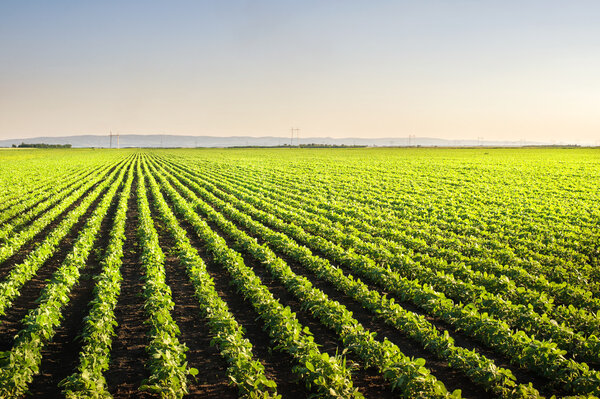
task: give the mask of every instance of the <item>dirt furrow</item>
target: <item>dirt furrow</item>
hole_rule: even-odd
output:
[[[301,324],[308,327],[313,334],[315,341],[320,347],[321,351],[334,355],[343,351],[344,346],[335,331],[324,326],[320,321],[307,311],[303,310],[299,301],[277,280],[269,273],[265,266],[255,260],[246,252],[242,250],[241,253],[246,264],[251,267],[254,271],[261,279],[263,283],[269,290],[284,306],[288,306],[296,315]],[[352,354],[348,354],[348,359],[356,364],[357,368],[352,372],[352,379],[355,386],[368,398],[393,398],[395,396],[381,374],[376,369],[366,369],[360,366],[361,360]],[[236,246],[228,237],[224,236],[229,246],[234,247]],[[218,231],[215,225],[211,224],[211,229]]]
[[[461,389],[464,397],[478,397],[483,391],[473,384],[464,384],[469,379],[462,372],[449,368],[447,362],[439,359],[427,351],[409,337],[380,321],[375,319],[373,314],[361,306],[357,301],[341,292],[337,291],[331,284],[319,279],[300,264],[279,251],[273,251],[285,260],[296,273],[304,276],[330,296],[347,306],[361,323],[371,331],[377,332],[380,338],[387,336],[391,341],[397,344],[404,353],[410,356],[425,358],[428,367],[436,377],[443,381],[449,390]],[[486,347],[456,328],[440,319],[429,315],[415,305],[403,301],[394,295],[367,281],[361,280],[372,290],[385,294],[406,310],[422,315],[440,331],[447,330],[454,339],[456,345],[475,351],[493,360],[497,366],[510,369],[520,383],[532,382],[541,393],[548,395],[562,394],[558,390],[547,388],[548,380],[526,369],[516,367],[504,356]],[[266,243],[261,237],[238,225],[239,228],[255,238],[261,243]],[[344,266],[328,260],[343,270],[345,274],[352,274],[351,270]],[[326,255],[318,251],[311,249],[314,255],[327,259]],[[283,233],[277,229],[272,230]]]
[[[137,202],[135,196],[137,181],[134,181],[128,203],[127,220],[125,230],[126,239],[124,243],[124,253],[121,270],[123,279],[121,286],[121,292],[115,311],[117,324],[111,352],[111,364],[105,375],[109,392],[116,398],[155,398],[159,396],[137,390],[148,376],[145,366],[147,356],[145,349],[147,342],[147,327],[144,323],[147,318],[144,311],[144,302],[141,294],[143,286],[141,265],[139,259],[141,252],[137,237],[138,215]]]
[[[181,265],[176,254],[171,253],[170,248],[175,248],[175,243],[162,223],[155,218],[155,225],[159,234],[159,241],[161,248],[165,254],[165,264],[166,282],[172,290],[172,298],[175,304],[172,315],[181,332],[179,340],[187,346],[186,358],[189,366],[198,369],[199,373],[195,378],[188,377],[188,387],[189,393],[186,397],[195,398],[237,398],[237,390],[229,382],[226,371],[228,366],[224,358],[220,356],[218,349],[210,344],[212,337],[206,319],[201,317],[199,303],[195,296],[194,288],[186,272],[185,267]]]
[[[227,270],[213,261],[211,256],[208,252],[205,244],[195,235],[194,230],[188,223],[180,219],[181,226],[185,229],[192,244],[197,250],[206,263],[207,270],[213,279],[218,294],[226,303],[237,321],[245,329],[245,336],[253,344],[253,355],[265,366],[265,375],[277,383],[278,393],[287,398],[306,398],[309,394],[304,384],[292,371],[295,362],[287,353],[272,350],[271,340],[267,332],[263,331],[261,320],[249,301],[245,300],[241,294],[232,286]]]
[[[0,351],[5,350],[9,350],[13,343],[13,339],[15,335],[22,327],[21,321],[26,315],[29,310],[36,306],[36,300],[52,275],[60,266],[66,257],[71,251],[79,233],[86,223],[88,218],[101,200],[100,195],[90,206],[62,241],[54,253],[39,269],[34,278],[24,284],[20,291],[20,295],[15,299],[11,307],[6,310],[6,314],[0,318]]]
[[[74,203],[70,205],[62,212],[58,215],[45,227],[30,239],[15,253],[4,261],[0,263],[0,280],[5,279],[13,266],[23,262],[32,251],[37,247],[39,243],[43,241],[50,232],[60,224],[67,214],[77,207],[84,199],[88,195],[100,184],[102,183],[102,179],[94,184],[79,197]],[[36,219],[32,219],[30,222],[16,230],[14,233],[26,229],[29,224],[33,223]],[[113,172],[116,167],[115,165],[107,172],[106,176]],[[79,220],[84,220],[88,213],[87,213]],[[53,208],[50,208],[44,212],[47,212]],[[54,207],[58,206],[60,204],[55,204]],[[97,199],[94,203],[95,205],[98,201]]]
[[[79,281],[73,288],[70,295],[70,300],[63,314],[63,320],[54,337],[44,348],[42,360],[40,367],[40,374],[35,378],[30,387],[30,396],[35,398],[44,397],[60,397],[60,389],[58,383],[73,372],[77,366],[78,358],[81,347],[81,341],[77,339],[83,328],[84,318],[87,314],[89,309],[88,303],[93,299],[94,278],[101,270],[100,263],[103,257],[110,238],[110,233],[117,203],[116,196],[103,221],[93,250],[88,259],[86,267],[81,273]]]

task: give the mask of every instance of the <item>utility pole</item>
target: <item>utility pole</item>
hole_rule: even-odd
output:
[[[120,134],[121,133],[117,132],[117,149],[120,149]]]
[[[290,146],[293,146],[294,133],[296,133],[297,143],[298,146],[300,146],[299,137],[299,133],[300,129],[298,128],[293,128],[292,126],[291,131],[291,137]]]
[[[112,129],[109,134],[110,139],[109,141],[110,145],[109,143],[109,148],[112,149]]]

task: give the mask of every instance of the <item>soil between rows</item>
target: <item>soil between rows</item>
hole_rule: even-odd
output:
[[[27,257],[45,238],[55,227],[59,225],[69,212],[77,207],[83,200],[90,193],[102,182],[102,180],[95,183],[80,196],[77,200],[58,215],[45,227],[30,239],[14,254],[3,262],[0,263],[0,280],[4,280],[14,265],[22,263]],[[28,223],[18,230],[22,230],[35,221],[35,218]],[[106,175],[110,175],[117,166],[115,165],[108,171]],[[81,220],[86,220],[83,216]],[[99,199],[93,202],[97,203]]]
[[[370,330],[378,333],[380,337],[386,336],[400,347],[406,355],[424,358],[427,362],[427,366],[437,378],[443,381],[449,390],[461,389],[465,397],[471,396],[478,397],[483,391],[478,387],[472,384],[465,385],[464,381],[468,378],[461,372],[449,368],[446,361],[442,361],[423,349],[408,337],[403,334],[379,321],[373,321],[373,315],[353,299],[338,291],[327,283],[319,279],[296,262],[278,251],[273,251],[288,263],[296,273],[302,274],[331,297],[346,305],[354,314],[357,319]],[[422,315],[440,331],[448,330],[455,339],[456,344],[478,352],[482,352],[487,357],[495,361],[498,366],[511,369],[520,383],[532,382],[544,394],[550,395],[565,393],[556,388],[548,386],[549,381],[545,378],[537,375],[531,371],[512,366],[505,357],[483,347],[471,338],[444,322],[425,313],[415,306],[401,301],[393,295],[387,295],[393,297],[399,305],[410,311]],[[257,239],[261,244],[265,244],[265,240],[236,223],[239,228]],[[385,293],[378,287],[365,281],[370,289]],[[327,259],[326,255],[311,249],[314,255]],[[337,265],[347,274],[353,274],[347,268],[341,265]],[[225,191],[220,189],[216,191]],[[274,231],[283,232],[273,229]]]
[[[48,201],[51,197],[47,192],[38,199],[26,209],[22,211],[24,213],[29,211],[33,209],[43,202]],[[62,189],[62,191],[71,190],[73,186],[80,182],[81,180],[85,179],[94,172],[94,170],[90,170],[84,174],[79,177],[74,181],[69,184]],[[28,201],[30,199],[27,196],[37,190],[31,190],[22,197],[15,203],[11,205],[0,210],[0,214],[12,206],[18,206],[24,202]],[[1,223],[3,225],[12,221],[21,214],[18,213],[7,219]],[[22,227],[18,227],[19,229]]]
[[[143,286],[141,266],[139,260],[141,252],[137,238],[138,212],[136,197],[137,177],[133,182],[126,215],[125,237],[121,270],[122,276],[121,290],[115,311],[116,320],[115,335],[112,342],[110,366],[105,375],[108,391],[116,398],[155,398],[159,396],[138,390],[148,374],[144,366],[146,362],[147,327],[144,323],[146,317],[143,306],[142,290]]]
[[[315,336],[315,341],[322,346],[321,350],[333,355],[339,346],[340,353],[343,348],[343,343],[339,341],[336,333],[322,325],[314,316],[303,310],[295,297],[280,283],[273,278],[263,265],[256,261],[244,250],[237,245],[212,222],[208,222],[210,228],[225,239],[229,247],[238,250],[244,259],[246,265],[251,266],[267,287],[284,306],[289,306],[296,314],[301,323],[308,326]],[[367,397],[394,397],[388,384],[377,370],[360,368],[354,371],[352,378],[355,386]],[[337,300],[348,307],[348,301],[339,301],[339,293],[324,284],[319,285],[314,287],[321,289],[328,288],[325,292],[332,300]],[[429,361],[427,366],[431,366],[430,359],[431,355],[404,338],[403,341],[410,345],[413,353],[427,355],[422,357]],[[367,310],[363,309],[360,305],[353,303],[350,309],[355,314],[355,318],[357,313],[368,314]],[[264,244],[264,240],[257,235],[251,233],[234,221],[230,219],[238,228],[253,237],[258,239],[259,243]],[[358,320],[367,328],[373,324],[372,319],[364,318]],[[456,387],[446,386],[450,389],[464,389],[460,384],[466,377],[460,373],[461,381],[457,381]],[[349,353],[348,359],[359,364],[362,363],[360,359]],[[447,363],[436,361],[440,369],[444,365],[444,372],[448,375]],[[314,284],[314,279],[304,273],[304,275]],[[474,391],[485,394],[475,386]],[[437,370],[432,368],[433,373],[438,376]],[[406,353],[410,356],[417,355]],[[449,372],[456,374],[453,370]],[[277,255],[282,256],[275,251]]]
[[[272,276],[264,265],[257,261],[246,251],[238,245],[212,222],[208,222],[210,228],[224,238],[228,246],[241,254],[246,265],[252,268],[255,273],[259,276],[262,282],[282,305],[289,307],[303,326],[307,326],[313,335],[315,342],[319,345],[321,352],[326,352],[330,355],[343,352],[344,346],[336,332],[325,326],[309,312],[302,309],[300,302],[287,290],[285,286]],[[346,356],[350,362],[356,363],[357,367],[352,374],[352,382],[366,398],[390,398],[395,397],[382,375],[372,368],[366,369],[360,366],[362,360],[351,353]]]
[[[0,351],[4,350],[8,350],[12,347],[16,333],[22,328],[22,320],[33,307],[37,306],[35,302],[39,297],[43,288],[47,285],[47,281],[60,266],[72,249],[72,246],[87,220],[101,200],[102,193],[90,206],[74,225],[70,231],[60,243],[52,256],[41,265],[34,277],[23,285],[20,291],[20,295],[15,299],[11,307],[6,310],[6,314],[0,319]],[[53,222],[54,226],[61,222]],[[77,201],[81,202],[82,198]]]
[[[159,232],[161,236],[161,244],[167,256],[165,264],[167,271],[167,281],[173,291],[173,298],[176,303],[173,315],[182,332],[180,339],[191,348],[186,355],[191,366],[199,369],[201,373],[196,384],[191,378],[189,384],[191,396],[213,397],[231,394],[232,390],[226,383],[226,377],[218,377],[218,371],[223,372],[227,365],[216,368],[213,357],[221,359],[217,350],[207,345],[208,349],[204,348],[206,339],[196,337],[204,321],[198,314],[192,287],[183,268],[175,257],[168,253],[168,248],[173,245],[163,227]],[[79,343],[69,341],[73,331],[80,331],[81,321],[93,288],[93,282],[82,275],[80,282],[72,291],[72,300],[66,310],[65,319],[55,338],[56,342],[50,342],[42,364],[42,375],[32,383],[32,395],[45,397],[59,391],[52,391],[49,387],[59,380],[57,375],[62,371],[65,376],[72,372],[72,365],[58,371],[61,365],[73,363],[72,359],[77,359]],[[148,375],[143,368],[146,357],[144,348],[147,343],[145,332],[146,328],[143,322],[147,317],[141,307],[141,322],[137,321],[137,325],[133,322],[137,316],[138,308],[131,308],[126,311],[121,310],[121,319],[130,323],[123,326],[125,330],[121,336],[130,340],[121,346],[121,352],[115,351],[116,342],[113,348],[113,360],[120,359],[112,365],[108,374],[112,376],[109,385],[111,392],[116,392],[115,397],[153,397],[155,396],[137,391],[142,379]],[[410,339],[376,319],[351,298],[340,292],[327,283],[317,278],[299,264],[275,251],[281,257],[289,264],[296,273],[306,276],[316,287],[321,289],[332,299],[338,300],[354,313],[355,317],[367,328],[378,333],[378,338],[386,336],[401,347],[405,354],[426,358],[428,368],[445,383],[449,389],[454,389],[452,381],[456,380],[465,397],[478,397],[477,390],[467,389],[459,384],[467,379],[458,375],[442,378],[434,368],[447,369],[447,364],[438,361],[437,366],[425,356],[416,353],[424,350],[417,346],[415,354],[411,354],[410,342],[400,343]],[[315,335],[316,341],[323,345],[323,351],[334,353],[339,344],[335,340],[334,333],[328,330],[301,309],[299,304],[282,285],[273,280],[264,267],[242,251],[245,262],[254,269],[269,289],[283,304],[291,307],[303,325],[308,325]],[[12,325],[15,333],[20,327],[20,321],[41,290],[45,285],[45,281],[60,264],[70,249],[75,238],[73,231],[79,231],[92,210],[100,200],[96,200],[80,220],[69,236],[65,238],[52,258],[48,260],[40,270],[40,277],[36,276],[37,286],[31,281],[25,285],[22,292],[29,292],[29,299],[19,297],[15,303],[15,312],[23,312],[13,316],[17,325]],[[478,351],[495,360],[497,365],[509,368],[512,367],[505,358],[486,348],[442,321],[426,314],[415,306],[407,303],[399,302],[401,306],[418,314],[422,314],[440,330],[447,329],[456,340],[456,344]],[[136,296],[140,297],[142,283],[135,279],[141,275],[139,261],[139,250],[136,236],[138,217],[131,227],[128,219],[126,249],[125,257],[129,256],[129,267],[128,271],[130,278],[124,277],[123,286],[128,285],[130,294],[127,298],[132,299],[131,292],[137,292]],[[255,329],[260,330],[260,323],[248,319],[255,313],[248,302],[227,283],[229,279],[226,270],[217,265],[211,264],[213,278],[222,280],[219,294],[224,298],[228,296],[224,291],[229,290],[229,297],[226,301],[238,302],[238,313],[244,313],[246,322],[242,323],[236,313],[236,318],[243,326],[255,324]],[[306,390],[302,387],[298,390],[297,383],[284,385],[282,390],[279,380],[285,377],[285,373],[275,369],[276,358],[271,364],[262,357],[257,356],[265,365],[269,364],[269,372],[274,376],[279,373],[276,379],[281,394],[285,391],[293,397],[307,395]],[[530,381],[545,394],[562,393],[555,390],[545,388],[546,380],[526,370],[512,369],[520,382]],[[382,378],[377,372],[370,376],[366,373],[364,377],[353,377],[358,387],[367,386],[371,380],[373,385],[383,384],[375,380]],[[12,335],[4,330],[6,321],[7,328],[11,327],[10,320],[5,320],[0,325],[0,351],[9,337],[12,346]],[[82,201],[83,196],[52,222],[54,226],[58,225],[60,218]],[[261,331],[266,337],[262,350],[271,355],[270,340],[267,334]],[[89,263],[84,273],[88,274],[98,269],[97,261]],[[132,301],[119,299],[119,307],[131,305]],[[227,240],[231,248],[233,243],[211,224],[211,228]],[[103,238],[95,245],[99,248],[105,248],[106,242]],[[141,353],[135,340],[136,334],[142,341]],[[124,357],[131,357],[132,353],[140,355],[133,360],[125,361]],[[108,231],[104,220],[101,237],[105,236]],[[210,263],[210,257],[204,248],[202,255]],[[194,245],[198,248],[202,248],[203,244],[197,238]],[[371,289],[383,291],[372,284],[367,283]],[[126,377],[116,374],[126,374],[134,377],[131,381]],[[129,200],[135,205],[135,193]],[[121,368],[116,371],[112,370],[117,363]],[[323,254],[313,251],[314,254],[326,258]],[[193,231],[190,226],[186,225],[187,232]],[[28,305],[16,305],[19,300]],[[0,265],[0,267],[6,266],[10,259]],[[348,269],[341,267],[347,274],[351,274]],[[201,374],[206,368],[206,378]],[[360,390],[369,397],[368,391]],[[50,231],[48,225],[43,231]],[[264,243],[261,238],[257,237],[260,243]],[[194,242],[195,235],[189,237]],[[62,354],[62,346],[67,353]],[[291,370],[292,361],[287,367]],[[274,356],[282,357],[279,352]],[[16,257],[23,249],[13,256]],[[199,380],[209,378],[204,381]]]
[[[237,245],[219,228],[213,222],[208,222],[211,229],[224,238],[228,246],[237,250],[242,256],[246,265],[250,266],[273,295],[285,306],[289,306],[303,326],[308,326],[314,336],[315,342],[321,347],[321,351],[333,355],[343,350],[343,345],[336,332],[322,325],[319,320],[307,311],[303,310],[299,302],[281,283],[271,276],[267,269],[244,250]],[[388,384],[376,369],[360,367],[354,370],[352,378],[354,385],[368,398],[390,398],[395,396]],[[363,362],[351,353],[347,356],[350,361],[359,364]]]
[[[544,377],[538,375],[529,370],[513,366],[506,357],[493,351],[467,335],[463,332],[458,330],[453,326],[436,317],[429,315],[413,304],[403,301],[392,293],[389,293],[367,280],[363,280],[369,289],[380,292],[395,300],[395,302],[407,310],[424,317],[440,331],[447,330],[455,340],[456,345],[478,352],[490,359],[494,361],[497,366],[511,370],[519,383],[526,383],[531,382],[544,394],[549,396],[554,395],[567,394],[557,387],[548,387],[550,381]],[[288,262],[295,272],[302,274],[315,283],[316,276],[305,270],[295,262],[279,252],[274,251]],[[337,264],[326,255],[319,251],[311,248],[313,254],[329,261],[336,266],[343,270],[346,275],[353,275],[352,271],[343,265]],[[350,297],[346,297],[349,302],[348,306],[367,314],[371,316],[369,312],[362,308],[360,304]],[[326,283],[322,282],[323,290],[336,291],[335,288]],[[395,333],[399,333],[396,330],[383,324],[380,328],[382,327]],[[434,363],[425,356],[420,356],[427,360],[428,367]],[[284,234],[285,233],[271,226],[267,226],[274,231]],[[219,188],[215,189],[233,195],[225,190]],[[377,331],[377,327],[374,325],[372,331]],[[460,379],[457,375],[457,382],[460,383]],[[345,295],[338,291],[338,295]],[[262,243],[261,238],[256,236]],[[404,338],[409,340],[409,336]],[[447,362],[442,362],[442,364],[447,364]],[[460,388],[459,384],[456,388]]]
[[[292,371],[295,361],[285,352],[272,350],[271,340],[267,332],[263,331],[261,320],[249,301],[245,300],[242,294],[236,291],[232,284],[227,270],[214,262],[204,242],[199,239],[191,225],[183,219],[179,219],[180,225],[184,228],[191,243],[198,251],[206,264],[207,270],[214,282],[217,293],[227,304],[230,311],[237,321],[244,328],[244,335],[252,344],[253,356],[262,363],[265,368],[265,375],[277,383],[277,392],[285,398],[306,398],[310,394],[304,385]]]
[[[30,387],[29,396],[36,398],[47,397],[59,397],[61,389],[57,384],[76,370],[82,343],[77,337],[82,331],[84,323],[84,317],[89,313],[89,303],[93,298],[93,290],[95,285],[94,276],[101,272],[100,263],[104,256],[110,237],[110,233],[118,202],[118,192],[117,192],[108,211],[103,220],[94,247],[87,260],[85,269],[81,271],[79,281],[71,290],[69,303],[63,313],[63,320],[51,342],[47,344],[42,352],[43,356],[40,368],[40,375],[35,377]]]
[[[467,377],[462,373],[449,368],[447,362],[439,360],[416,344],[412,340],[373,318],[373,315],[350,297],[338,291],[330,284],[319,279],[305,269],[295,261],[270,247],[273,252],[288,264],[296,274],[306,277],[314,286],[322,291],[331,299],[339,302],[352,312],[353,317],[368,330],[377,333],[376,339],[381,341],[386,337],[397,345],[405,355],[416,358],[424,358],[427,362],[427,366],[436,377],[450,390],[461,389],[465,398],[485,397],[489,394],[473,385],[465,387],[464,382]],[[361,373],[354,373],[353,379],[366,397],[394,397],[391,391],[385,388],[389,385],[376,370],[368,370],[366,375],[360,375],[366,371],[361,367]],[[242,231],[254,238],[262,245],[269,245],[258,235],[254,235],[248,230],[229,219],[233,223]],[[260,267],[256,263],[250,263],[253,268]],[[360,359],[353,357],[354,361],[361,363]],[[228,240],[228,246],[236,246]],[[315,333],[317,338],[322,332]],[[321,330],[326,329],[321,326]]]
[[[189,367],[195,367],[199,372],[197,376],[188,378],[188,388],[189,394],[185,397],[194,398],[237,398],[237,390],[229,382],[227,375],[227,363],[216,347],[210,345],[212,336],[206,319],[202,317],[199,303],[196,298],[194,288],[183,266],[176,255],[171,253],[170,248],[175,248],[175,243],[163,223],[153,214],[155,225],[159,235],[159,243],[165,255],[165,263],[166,283],[171,288],[172,296],[175,306],[171,313],[173,318],[180,330],[179,340],[187,346],[186,357]]]

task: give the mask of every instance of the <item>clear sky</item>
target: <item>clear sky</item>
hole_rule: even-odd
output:
[[[302,136],[361,137],[436,137],[454,139],[489,139],[562,141],[600,143],[600,1],[447,1],[85,1],[0,1],[0,138],[34,137],[43,135],[106,134],[111,130],[122,133],[157,134],[287,136],[290,126],[300,127]]]

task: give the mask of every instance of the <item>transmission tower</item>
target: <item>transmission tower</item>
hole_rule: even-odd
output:
[[[410,147],[416,145],[416,135],[412,134],[411,133],[408,137],[408,146]]]
[[[290,146],[293,146],[294,134],[294,133],[296,134],[297,144],[300,147],[299,134],[300,129],[298,128],[293,128],[292,126],[291,131],[291,137]]]

